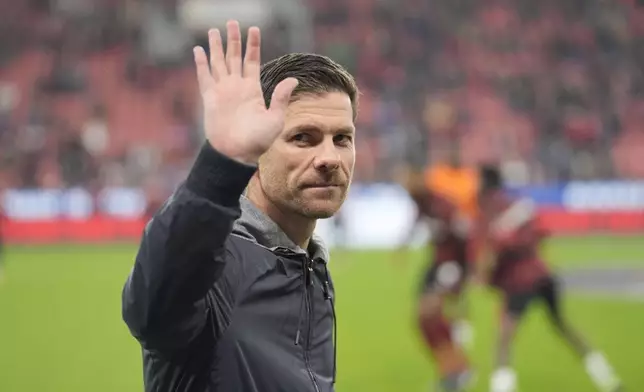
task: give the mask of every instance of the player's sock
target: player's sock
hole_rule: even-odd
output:
[[[474,376],[473,372],[469,370],[465,370],[460,372],[443,377],[440,381],[440,392],[461,392],[469,388],[473,384]]]
[[[474,335],[474,331],[471,325],[466,319],[460,319],[453,322],[451,332],[455,342],[466,349],[471,347],[473,343]]]
[[[596,352],[592,352],[584,357],[584,362],[587,373],[597,388],[604,392],[614,392],[619,390],[621,383],[619,379],[603,354]]]
[[[491,377],[490,382],[490,392],[515,392],[517,387],[517,378],[516,374],[512,368],[506,367],[502,367],[495,370]]]
[[[459,381],[463,378],[463,374],[469,370],[467,358],[465,354],[460,347],[453,342],[449,325],[443,317],[432,317],[421,320],[421,329],[426,341],[431,348],[431,352],[436,362],[441,380],[442,388],[447,391],[457,391],[462,388]]]

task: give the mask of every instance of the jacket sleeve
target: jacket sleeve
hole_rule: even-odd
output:
[[[255,167],[239,163],[218,152],[207,143],[200,152],[186,180],[147,224],[134,265],[125,285],[122,295],[122,317],[133,335],[147,349],[174,349],[186,346],[203,330],[208,316],[207,293],[222,274],[228,256],[225,247],[225,242],[231,232],[233,223],[240,215],[239,198],[255,171]]]

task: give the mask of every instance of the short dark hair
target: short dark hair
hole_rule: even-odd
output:
[[[480,169],[481,185],[484,190],[494,190],[498,189],[503,188],[504,184],[503,177],[501,172],[498,166],[491,164],[483,164]]]
[[[349,96],[352,106],[354,120],[357,115],[359,91],[355,79],[345,68],[328,57],[319,54],[303,53],[290,53],[277,58],[266,63],[261,67],[260,79],[265,102],[268,108],[275,87],[283,80],[290,77],[296,78],[299,82],[292,95],[293,100],[308,94],[316,95],[331,92],[343,92]]]

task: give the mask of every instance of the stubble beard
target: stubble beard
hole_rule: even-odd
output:
[[[295,195],[284,205],[288,210],[307,219],[315,220],[322,219],[327,219],[332,217],[336,214],[346,199],[346,190],[343,189],[339,199],[334,198],[326,199],[320,199],[310,198],[303,194]]]

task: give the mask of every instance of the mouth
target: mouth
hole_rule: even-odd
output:
[[[322,184],[312,184],[306,185],[302,188],[307,189],[319,189],[338,188],[342,186],[340,184],[328,183],[324,183]]]

